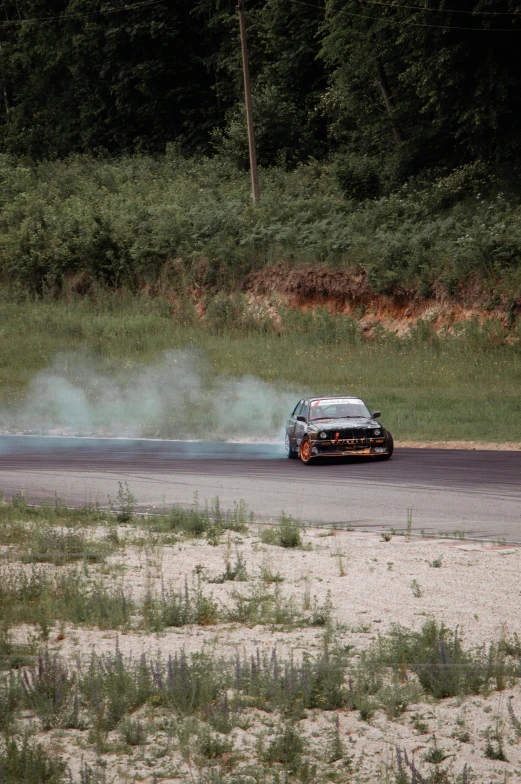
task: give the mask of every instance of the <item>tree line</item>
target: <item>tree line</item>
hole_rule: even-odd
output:
[[[521,146],[521,3],[516,0],[247,0],[246,10],[259,164],[291,168],[310,159],[332,160],[349,196],[376,196],[384,188],[424,172],[440,173],[477,160],[500,165],[517,160]],[[234,0],[56,0],[0,0],[0,152],[37,159],[61,158],[73,153],[114,154],[162,152],[172,142],[188,154],[218,152],[247,167],[247,154],[238,20]]]

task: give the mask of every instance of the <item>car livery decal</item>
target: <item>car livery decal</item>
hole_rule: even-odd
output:
[[[336,399],[325,399],[315,400],[311,402],[311,407],[318,406],[324,406],[338,404],[353,404],[359,405],[364,403],[361,399],[349,398],[338,398]]]

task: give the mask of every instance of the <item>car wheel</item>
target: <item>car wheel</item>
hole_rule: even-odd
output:
[[[301,460],[304,464],[308,464],[312,461],[312,456],[311,449],[312,449],[310,440],[307,437],[302,439],[300,446],[299,454]]]
[[[291,446],[291,442],[288,434],[286,432],[285,441],[285,447],[286,457],[290,459],[294,459],[297,458],[298,454],[296,450],[294,450]]]
[[[383,460],[389,460],[392,456],[394,449],[394,444],[392,435],[388,432],[386,438],[388,451],[387,454],[381,456],[380,459]]]

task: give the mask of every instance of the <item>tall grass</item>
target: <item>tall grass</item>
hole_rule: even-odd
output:
[[[94,299],[0,302],[0,320],[3,339],[0,343],[0,428],[11,428],[16,422],[16,413],[36,372],[51,366],[56,353],[73,351],[89,358],[89,366],[110,379],[142,369],[167,350],[188,348],[199,351],[202,386],[211,379],[254,375],[298,397],[308,391],[318,394],[352,393],[363,397],[369,406],[383,411],[383,421],[398,439],[510,441],[521,441],[521,402],[518,391],[521,380],[521,344],[509,345],[503,326],[480,328],[471,324],[461,337],[441,339],[428,330],[401,340],[384,335],[374,341],[352,340],[329,341],[311,328],[264,333],[231,326],[216,334],[198,323],[184,324],[172,316],[165,300],[101,292]],[[179,427],[166,418],[143,428],[142,435],[178,436]],[[193,411],[192,431],[200,437],[212,437],[203,405]]]

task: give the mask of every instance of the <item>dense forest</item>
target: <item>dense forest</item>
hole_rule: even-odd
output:
[[[364,157],[368,174],[372,163],[384,164],[390,176],[402,178],[425,168],[454,167],[478,158],[500,162],[517,156],[521,148],[521,3],[509,0],[375,0],[247,0],[247,21],[260,163],[290,165],[344,151]],[[115,0],[1,0],[1,143],[4,151],[39,158],[62,157],[73,152],[160,152],[168,142],[178,142],[186,152],[227,149],[244,164],[243,100],[238,23],[234,0],[146,0],[125,4]]]
[[[95,266],[110,280],[127,273],[133,264],[142,274],[179,255],[202,254],[228,266],[237,246],[253,248],[256,261],[269,261],[282,247],[284,261],[296,253],[312,261],[344,260],[372,267],[359,248],[377,236],[377,224],[388,233],[410,224],[408,239],[387,236],[373,255],[393,253],[401,261],[383,265],[384,287],[400,280],[428,292],[442,272],[457,281],[477,270],[482,277],[507,278],[510,292],[520,266],[518,162],[521,149],[521,4],[515,0],[246,0],[246,14],[258,155],[265,188],[272,188],[268,213],[249,214],[217,251],[206,238],[227,232],[210,207],[204,203],[194,218],[184,216],[183,242],[176,244],[176,230],[165,230],[158,247],[135,256],[131,225],[118,234],[116,218],[101,207],[78,243],[85,246],[89,232],[97,237],[87,255],[104,257]],[[224,214],[245,209],[240,176],[248,167],[239,28],[234,0],[59,0],[2,0],[0,27],[0,178],[4,192],[0,197],[0,265],[11,274],[33,282],[84,268],[74,247],[68,247],[64,261],[56,251],[57,235],[50,238],[50,225],[70,220],[56,211],[66,200],[80,222],[93,207],[88,191],[96,177],[121,194],[133,182],[136,196],[163,182],[173,158],[193,161],[196,173],[190,198],[199,198],[201,160],[214,160]],[[285,181],[301,168],[307,170],[301,195],[308,197],[315,181],[315,207],[308,202],[293,250],[279,224],[296,216],[277,216],[274,205],[295,194],[295,180]],[[343,235],[332,248],[302,239],[314,218],[323,225],[316,232],[332,236],[328,215],[344,230],[347,213],[355,231],[361,224],[354,213],[363,206],[367,236],[353,256],[351,240]],[[464,271],[451,269],[453,255],[473,230],[480,232],[480,249],[473,261],[467,247]],[[447,211],[471,198],[471,211],[449,215],[450,247],[437,248]],[[146,182],[137,183],[131,164],[94,175],[92,166],[133,159]],[[131,201],[125,206],[145,223],[148,237],[159,206],[140,209]],[[56,206],[53,216],[39,214],[37,206],[50,180],[60,183],[44,199]],[[418,225],[436,212],[436,220],[420,241]],[[68,180],[62,169],[48,169],[75,157]],[[398,196],[407,187],[405,221]],[[367,218],[368,203],[380,205],[372,218]],[[90,208],[74,206],[79,198],[87,199]],[[155,175],[153,161],[167,161]],[[239,278],[247,269],[246,261],[236,272]],[[457,223],[467,226],[460,237]],[[204,225],[206,207],[212,215]],[[235,184],[223,193],[226,181]]]

